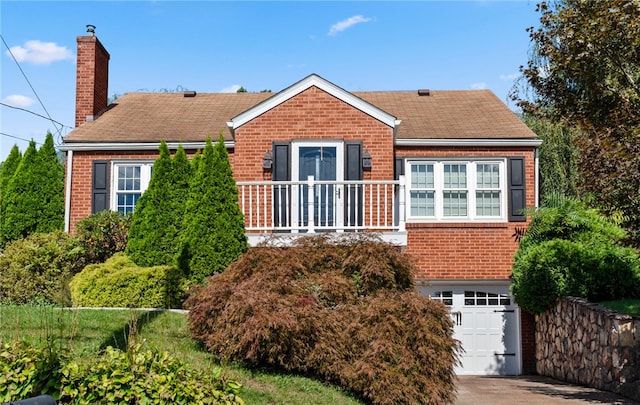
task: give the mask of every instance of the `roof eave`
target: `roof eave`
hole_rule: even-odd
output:
[[[542,140],[531,138],[512,138],[514,139],[504,138],[495,139],[487,138],[463,139],[438,139],[434,138],[426,139],[403,139],[395,139],[395,146],[457,146],[480,147],[537,147],[542,144]]]
[[[64,143],[57,148],[62,151],[133,151],[154,150],[158,150],[161,142],[81,142],[70,142],[68,143]],[[206,142],[204,141],[197,142],[165,142],[171,151],[181,146],[186,150],[191,150],[204,149]],[[228,149],[235,147],[235,141],[224,141],[225,147]]]

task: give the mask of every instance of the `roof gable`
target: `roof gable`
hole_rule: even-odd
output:
[[[395,117],[372,104],[339,87],[315,74],[312,74],[290,86],[264,101],[232,118],[227,124],[232,130],[236,129],[257,117],[310,88],[314,86],[348,104],[387,125],[393,128],[399,124]]]

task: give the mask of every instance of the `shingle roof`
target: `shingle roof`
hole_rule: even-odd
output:
[[[106,112],[93,122],[88,122],[75,129],[64,138],[64,143],[85,142],[158,142],[163,139],[169,142],[202,142],[208,134],[215,138],[222,129],[226,139],[231,139],[227,121],[270,97],[272,93],[199,93],[194,97],[184,97],[182,93],[127,93],[116,101]],[[490,90],[469,90],[465,91],[431,91],[429,96],[419,96],[417,91],[357,92],[352,93],[402,121],[397,134],[398,139],[533,139],[537,136],[503,103]]]

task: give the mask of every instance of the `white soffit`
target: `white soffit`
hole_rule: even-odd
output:
[[[315,74],[311,74],[305,78],[233,118],[228,124],[230,128],[235,129],[284,102],[313,86],[318,88],[365,113],[387,125],[393,128],[397,123],[395,117],[332,83]]]
[[[117,143],[107,142],[99,143],[89,142],[83,143],[79,142],[77,143],[64,143],[57,148],[62,151],[91,151],[95,150],[114,151],[150,150],[158,150],[160,146],[161,142],[137,143],[127,143],[123,142]],[[206,142],[166,142],[169,149],[172,150],[176,149],[181,146],[186,150],[191,150],[204,149]],[[224,144],[227,149],[233,148],[235,144],[233,141],[225,141]],[[215,146],[215,141],[211,143]]]

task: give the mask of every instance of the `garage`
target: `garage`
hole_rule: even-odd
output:
[[[450,314],[454,323],[454,338],[461,341],[464,352],[461,359],[462,364],[456,368],[456,375],[521,375],[520,330],[519,310],[510,294],[508,285],[470,284],[448,284],[432,283],[418,287],[421,293],[435,300],[441,301],[450,308]]]

